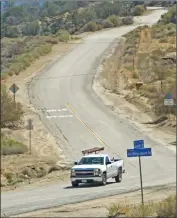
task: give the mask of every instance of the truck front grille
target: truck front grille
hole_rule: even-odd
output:
[[[94,175],[94,171],[92,170],[76,170],[75,172],[76,176],[93,176]]]

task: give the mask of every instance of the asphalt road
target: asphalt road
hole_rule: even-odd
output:
[[[34,189],[27,189],[19,191],[12,191],[1,194],[1,210],[7,215],[17,214],[43,208],[72,203],[117,194],[139,188],[140,184],[139,177],[138,158],[126,158],[126,148],[133,148],[133,140],[140,139],[145,139],[145,147],[152,147],[153,156],[142,158],[143,180],[144,186],[153,186],[172,183],[176,183],[176,154],[165,147],[149,138],[136,128],[127,120],[120,118],[104,105],[94,93],[92,89],[92,83],[96,67],[110,45],[116,39],[137,26],[128,26],[96,33],[87,37],[82,43],[78,45],[69,53],[57,61],[44,72],[34,78],[30,86],[30,95],[32,104],[38,109],[42,120],[54,135],[58,143],[69,160],[76,160],[80,158],[82,149],[90,148],[96,146],[102,146],[102,142],[98,138],[88,127],[89,126],[106,144],[106,150],[110,155],[118,156],[124,159],[126,172],[124,176],[121,184],[110,183],[104,187],[92,187],[70,188],[70,183],[56,184]],[[163,11],[159,10],[148,16],[141,17],[141,24],[153,24],[158,20]],[[60,134],[62,133],[65,139],[61,141]],[[73,115],[73,109],[77,116]]]

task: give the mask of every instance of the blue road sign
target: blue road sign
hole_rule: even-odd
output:
[[[173,95],[170,93],[168,93],[165,98],[166,99],[173,99]]]
[[[138,140],[134,141],[134,149],[139,149],[144,148],[144,140]]]
[[[146,156],[152,156],[152,153],[151,148],[142,148],[138,149],[127,149],[127,157],[131,157]]]
[[[14,95],[19,89],[19,87],[15,84],[13,84],[9,89]]]

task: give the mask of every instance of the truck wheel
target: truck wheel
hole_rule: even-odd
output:
[[[122,168],[119,168],[118,171],[118,173],[116,177],[115,176],[115,181],[119,183],[122,181]]]
[[[102,185],[106,185],[107,181],[107,177],[106,173],[103,173],[102,178],[102,182],[101,183]]]
[[[72,182],[72,187],[78,187],[79,184],[76,182]]]

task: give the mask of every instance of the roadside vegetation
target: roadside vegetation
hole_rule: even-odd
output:
[[[150,27],[146,25],[139,27],[125,35],[125,40],[122,44],[121,49],[119,48],[112,57],[105,62],[105,71],[102,73],[103,81],[106,76],[106,83],[102,85],[116,93],[119,93],[121,89],[124,89],[125,99],[152,115],[157,117],[164,115],[164,119],[167,119],[167,115],[170,114],[176,115],[176,106],[170,108],[170,111],[164,104],[164,99],[167,94],[171,92],[175,99],[176,87],[176,6],[172,6],[166,14],[162,16],[158,23]],[[115,68],[110,68],[109,66],[110,62],[115,62],[115,56],[116,58],[116,62],[113,66],[117,66],[117,71],[115,74]],[[175,123],[173,127],[177,125]]]
[[[111,205],[107,208],[108,210],[108,216],[109,218],[120,217],[156,217],[160,218],[164,217],[175,218],[176,216],[176,195],[171,195],[173,196],[170,196],[164,200],[157,203],[152,201],[145,204],[144,207],[140,204],[139,205],[135,204],[129,204],[131,205],[124,204],[126,205],[120,204],[116,204],[116,203]]]
[[[140,27],[126,35],[126,47],[124,53],[124,73],[127,74],[131,73],[132,77],[131,84],[127,87],[133,89],[133,95],[127,95],[127,99],[135,102],[140,105],[141,97],[147,99],[147,104],[151,106],[156,115],[160,115],[165,114],[169,112],[165,106],[163,101],[168,92],[174,95],[176,88],[176,19],[175,15],[176,11],[176,6],[171,8],[167,14],[163,15],[160,21],[151,28],[147,26]],[[137,82],[141,82],[143,84],[138,89],[134,86]],[[172,107],[170,113],[176,114],[175,107]]]
[[[109,28],[132,24],[134,15],[138,16],[143,14],[146,10],[143,5],[136,5],[134,2],[122,3],[116,1],[112,3],[106,2],[99,2],[92,3],[85,1],[78,1],[74,2],[70,1],[67,2],[63,1],[46,1],[40,2],[32,1],[28,3],[22,1],[20,5],[16,5],[14,1],[7,1],[3,3],[2,23],[1,30],[2,34],[1,35],[2,40],[1,43],[1,79],[3,80],[10,76],[18,75],[32,64],[36,60],[40,57],[49,54],[52,50],[53,46],[59,43],[65,43],[72,40],[77,40],[81,39],[75,34],[80,34],[84,32],[94,32],[105,28]]]

